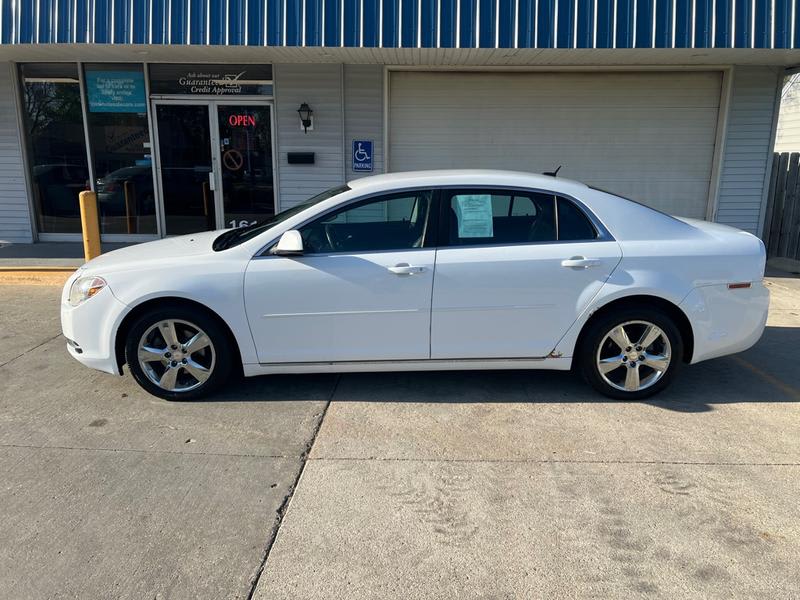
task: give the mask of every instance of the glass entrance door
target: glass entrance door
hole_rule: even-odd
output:
[[[266,105],[219,104],[216,108],[220,147],[220,165],[223,203],[223,227],[241,227],[272,216],[275,212],[270,107]]]
[[[161,199],[163,204],[164,226],[164,235],[177,235],[217,228],[215,201],[215,180],[212,157],[212,140],[209,116],[210,104],[156,104],[156,112],[159,149],[159,167]]]
[[[217,101],[186,103],[165,100],[154,102],[158,140],[160,188],[165,235],[177,235],[205,230],[245,226],[275,214],[272,144],[271,107],[266,103]]]

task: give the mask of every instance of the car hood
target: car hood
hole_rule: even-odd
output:
[[[201,255],[213,252],[212,246],[214,239],[220,235],[221,231],[209,231],[174,237],[133,245],[106,253],[86,263],[83,268],[87,272],[99,274],[112,270],[125,270],[131,268],[141,268],[143,263],[155,261],[166,261],[174,259]]]

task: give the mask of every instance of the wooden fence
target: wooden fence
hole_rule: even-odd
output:
[[[763,238],[769,257],[782,257],[800,260],[800,153],[776,153],[773,160]]]

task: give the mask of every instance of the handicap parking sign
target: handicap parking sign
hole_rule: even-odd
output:
[[[371,172],[373,169],[373,142],[370,140],[354,140],[352,143],[352,168],[353,172]]]

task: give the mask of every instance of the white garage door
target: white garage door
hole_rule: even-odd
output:
[[[498,168],[537,172],[550,171],[562,164],[561,176],[579,180],[640,201],[671,214],[702,218],[706,215],[720,96],[721,78],[720,72],[552,73],[493,73],[392,72],[390,83],[389,120],[389,162],[391,171],[443,168]]]

